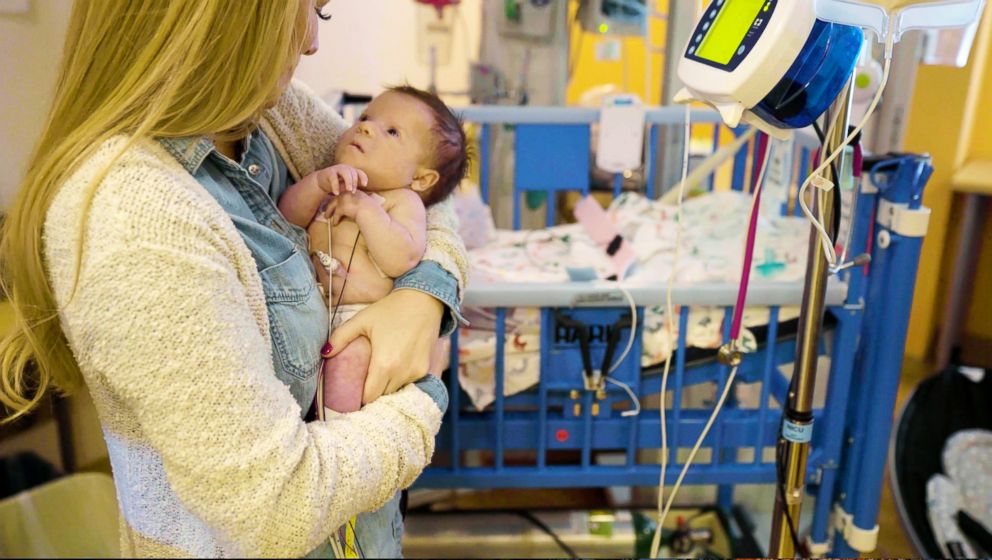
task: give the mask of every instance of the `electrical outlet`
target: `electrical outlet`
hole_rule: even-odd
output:
[[[23,14],[29,12],[29,0],[0,0],[0,14]]]

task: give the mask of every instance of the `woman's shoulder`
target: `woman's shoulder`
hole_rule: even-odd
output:
[[[147,240],[167,241],[183,235],[202,235],[222,224],[226,215],[220,207],[189,173],[157,141],[150,139],[134,139],[121,135],[105,141],[73,172],[60,188],[46,216],[45,231],[47,240],[54,243],[76,240],[85,218],[88,240],[123,243]]]
[[[276,105],[265,112],[261,121],[260,126],[284,160],[294,178],[298,179],[316,170],[330,165],[337,140],[348,125],[336,111],[317,96],[311,89],[301,82],[294,80],[280,97]]]
[[[291,121],[302,120],[312,116],[316,113],[324,113],[330,110],[327,106],[311,88],[301,81],[294,79],[289,84],[274,106],[265,111],[264,119],[270,121]]]

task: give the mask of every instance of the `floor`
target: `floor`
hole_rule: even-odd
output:
[[[887,476],[884,485],[878,523],[880,528],[878,548],[872,556],[875,557],[902,558],[919,556],[910,543],[901,525]],[[900,411],[903,404],[915,386],[932,373],[929,364],[907,358],[904,362],[903,373],[897,396],[896,412]]]

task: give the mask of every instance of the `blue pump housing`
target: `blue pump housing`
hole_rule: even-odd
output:
[[[810,125],[825,112],[841,92],[854,70],[862,46],[863,32],[857,27],[825,22],[817,20],[800,54],[784,76],[765,98],[751,110],[753,114],[777,128],[786,129],[803,128]]]

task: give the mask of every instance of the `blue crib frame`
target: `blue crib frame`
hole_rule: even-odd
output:
[[[587,389],[586,373],[609,353],[609,338],[628,339],[630,313],[626,298],[606,284],[570,283],[537,286],[526,293],[510,283],[467,287],[465,305],[496,308],[495,402],[482,413],[469,408],[457,381],[458,335],[451,338],[451,368],[446,376],[451,402],[437,441],[435,461],[416,482],[418,488],[494,488],[656,486],[660,472],[658,464],[638,462],[638,450],[660,450],[660,421],[657,409],[643,409],[639,416],[621,417],[616,405],[629,399],[615,386]],[[829,281],[826,302],[836,324],[819,351],[832,358],[825,406],[816,410],[813,446],[808,462],[807,492],[815,496],[811,541],[826,544],[834,530],[829,518],[836,504],[852,526],[870,531],[876,521],[887,445],[922,237],[903,237],[875,220],[879,200],[919,209],[921,193],[931,171],[928,157],[903,157],[882,169],[874,182],[865,177],[859,190],[850,246],[872,250],[873,264],[854,268]],[[743,408],[729,398],[703,445],[712,452],[709,463],[697,458],[684,483],[718,485],[718,504],[728,512],[733,503],[733,485],[775,482],[773,450],[778,436],[781,408],[790,382],[778,368],[795,360],[795,337],[779,340],[779,308],[802,302],[802,286],[794,283],[754,283],[747,304],[771,307],[765,343],[744,359],[735,384],[761,382],[759,408]],[[461,112],[465,121],[478,126],[481,195],[490,198],[490,148],[493,126],[514,127],[513,226],[519,229],[521,197],[528,192],[546,192],[546,225],[554,225],[556,192],[590,192],[590,128],[600,114],[595,108],[470,107]],[[724,337],[728,337],[736,286],[717,284],[674,287],[673,298],[681,328],[668,387],[674,403],[682,403],[685,388],[707,382],[723,388],[730,370],[711,359],[687,364],[686,336],[690,305],[725,306]],[[520,306],[541,307],[541,377],[537,388],[504,398],[506,309]],[[665,413],[670,458],[665,484],[673,484],[681,467],[677,452],[694,444],[712,408],[684,408],[673,403]],[[662,126],[683,126],[684,108],[663,106],[646,111],[646,195],[654,198],[654,165]],[[660,392],[661,375],[649,375],[640,368],[641,335],[638,331],[632,350],[613,376],[630,385],[641,399]],[[755,142],[734,157],[731,188],[745,191],[755,179],[746,172],[757,148]],[[662,286],[630,288],[640,319],[645,306],[664,304]],[[816,146],[796,140],[794,181],[807,175]],[[713,150],[719,145],[721,125],[716,112],[692,110],[693,125],[713,126]],[[468,466],[462,459],[467,449],[491,453],[491,466]],[[596,464],[594,454],[624,455],[623,465]],[[840,529],[835,549],[851,552]],[[523,451],[528,459],[507,462],[507,453]],[[549,452],[572,451],[568,457],[549,461]],[[885,248],[869,239],[884,232],[888,239]],[[623,178],[615,176],[613,196],[621,194]],[[863,398],[857,387],[871,387],[871,398]]]

